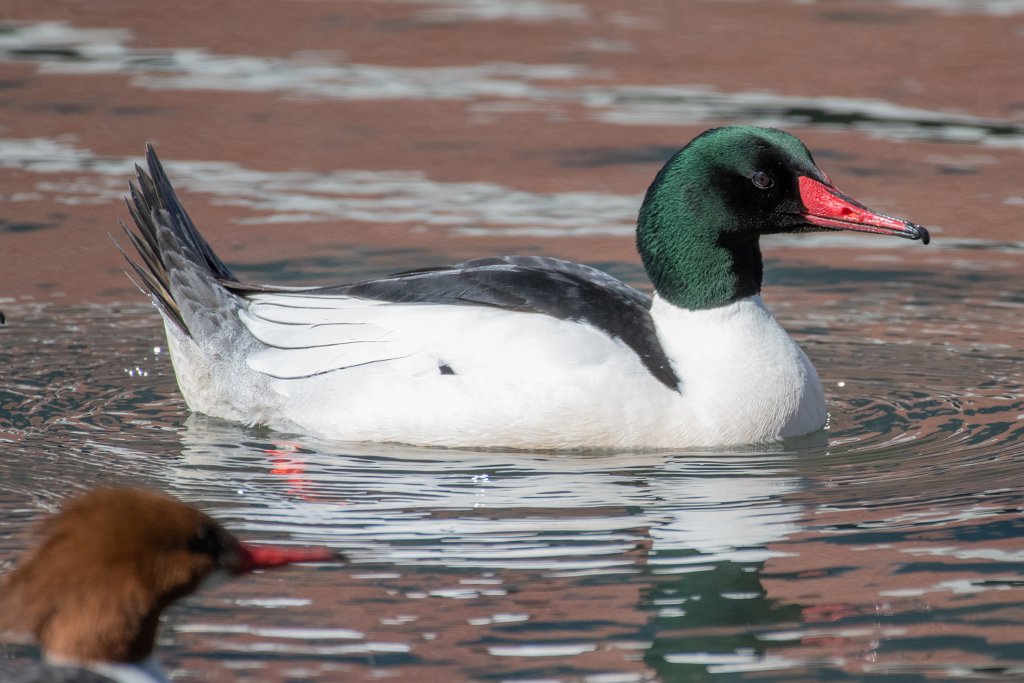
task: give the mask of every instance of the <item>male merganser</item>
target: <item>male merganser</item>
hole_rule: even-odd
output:
[[[186,215],[151,146],[147,153],[149,174],[139,168],[128,206],[141,235],[124,228],[143,260],[131,265],[162,314],[179,386],[190,409],[215,416],[333,439],[463,447],[501,447],[531,449],[719,446],[767,442],[820,429],[827,418],[822,388],[812,364],[762,303],[761,235],[847,229],[929,241],[925,228],[874,212],[838,191],[797,138],[778,130],[743,126],[712,129],[695,138],[664,165],[648,190],[639,213],[635,242],[655,291],[651,297],[594,268],[553,258],[513,256],[487,258],[339,286],[289,288],[239,283]]]
[[[195,591],[202,581],[213,574],[235,575],[297,562],[335,561],[341,556],[327,549],[256,546],[241,542],[209,516],[167,495],[138,489],[97,489],[76,498],[43,525],[45,537],[0,584],[0,631],[32,634],[46,653],[48,664],[17,675],[0,666],[0,680],[36,681],[109,680],[149,683],[168,680],[152,658],[160,613],[174,601]]]

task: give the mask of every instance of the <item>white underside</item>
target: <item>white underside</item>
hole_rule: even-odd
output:
[[[247,338],[227,349],[187,338],[168,324],[170,347],[182,392],[193,411],[337,440],[534,449],[583,448],[657,448],[730,445],[765,442],[820,429],[826,417],[821,386],[811,363],[756,296],[708,311],[685,311],[656,297],[652,309],[659,337],[681,380],[679,391],[670,390],[651,375],[631,348],[593,327],[544,315],[468,306],[383,303],[345,297],[315,297],[297,293],[257,294],[240,314],[245,327],[260,343]],[[444,365],[456,374],[441,374]]]

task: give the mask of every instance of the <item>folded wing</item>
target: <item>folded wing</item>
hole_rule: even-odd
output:
[[[650,313],[650,298],[606,273],[587,266],[551,258],[507,256],[470,261],[442,268],[411,271],[355,284],[298,290],[268,287],[254,287],[229,281],[221,284],[249,299],[248,309],[240,314],[248,330],[268,348],[249,358],[251,368],[278,378],[298,378],[375,363],[403,361],[410,372],[437,371],[440,350],[421,344],[426,322],[421,315],[429,308],[435,312],[437,325],[447,324],[439,312],[446,307],[475,307],[481,310],[540,314],[590,325],[628,345],[661,383],[676,391],[679,381],[659,342]],[[449,318],[464,326],[473,324],[473,315],[456,315]],[[457,337],[458,329],[449,332]]]

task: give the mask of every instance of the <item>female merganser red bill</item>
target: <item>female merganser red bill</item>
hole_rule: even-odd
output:
[[[767,442],[820,429],[827,418],[822,388],[810,362],[761,301],[762,261],[758,240],[764,234],[838,230],[873,232],[929,242],[925,228],[874,212],[838,191],[797,138],[776,129],[728,126],[704,132],[672,157],[655,177],[640,210],[635,241],[655,292],[651,297],[594,268],[553,258],[510,256],[487,258],[339,286],[294,288],[241,284],[210,248],[180,204],[151,146],[147,151],[149,174],[139,168],[129,207],[140,234],[125,229],[143,261],[132,266],[164,317],[169,348],[181,390],[190,409],[225,418],[333,439],[458,447],[559,448],[649,448],[734,445]]]
[[[281,548],[243,544],[208,515],[173,498],[155,492],[133,489],[98,489],[72,500],[61,512],[43,523],[44,538],[0,584],[0,632],[29,633],[38,641],[51,665],[34,670],[35,679],[26,673],[15,678],[20,681],[86,680],[165,681],[165,677],[152,658],[160,613],[174,601],[193,592],[207,576],[218,573],[233,575],[300,562],[338,561],[340,554],[323,548]],[[0,680],[5,680],[6,671],[0,667]]]

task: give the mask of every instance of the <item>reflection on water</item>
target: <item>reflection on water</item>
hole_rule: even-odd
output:
[[[134,87],[153,89],[268,92],[313,99],[367,100],[477,100],[473,110],[480,117],[511,111],[523,111],[524,104],[557,117],[568,105],[585,107],[596,121],[614,124],[684,126],[710,122],[735,122],[774,127],[814,124],[825,128],[855,130],[883,139],[966,142],[995,147],[1024,148],[1024,127],[1017,121],[988,119],[903,106],[885,101],[834,96],[796,97],[760,91],[726,93],[707,86],[567,85],[570,80],[608,80],[606,75],[578,65],[493,63],[461,67],[398,67],[347,62],[340,54],[307,53],[293,58],[271,58],[246,55],[213,55],[200,50],[155,51],[127,48],[128,30],[93,29],[56,22],[10,24],[0,31],[0,58],[37,62],[42,74],[98,75],[114,73],[132,74]]]
[[[316,542],[338,542],[375,561],[466,567],[545,569],[580,573],[624,566],[620,556],[644,539],[657,554],[683,550],[692,561],[698,552],[702,562],[738,559],[762,559],[763,553],[745,554],[739,549],[782,538],[791,530],[798,511],[773,500],[773,496],[798,489],[799,481],[780,475],[768,455],[680,458],[656,454],[591,455],[469,452],[366,445],[344,449],[302,437],[287,441],[250,442],[247,449],[225,449],[219,445],[238,437],[235,426],[200,415],[186,421],[182,466],[167,472],[169,486],[180,486],[179,477],[191,482],[195,468],[223,467],[240,472],[257,472],[268,467],[287,481],[289,492],[303,501],[302,507],[289,506],[277,512],[289,520],[266,518],[267,502],[246,495],[244,509],[227,508],[257,531],[268,531],[277,523],[328,529]],[[491,518],[493,510],[537,510],[527,515]],[[252,491],[252,483],[236,479],[238,490]],[[657,506],[659,500],[686,501],[680,506]],[[446,510],[456,513],[439,523]],[[667,565],[654,571],[673,571]]]
[[[980,12],[998,15],[1010,16],[1017,13],[1024,12],[1024,3],[1020,0],[896,0],[897,3],[906,6],[933,9],[939,9],[947,12],[960,13]]]
[[[213,194],[219,203],[259,212],[256,216],[238,221],[242,224],[297,223],[331,221],[379,223],[413,223],[428,228],[445,228],[466,236],[498,231],[506,235],[631,235],[637,211],[636,197],[583,192],[541,194],[519,191],[493,183],[444,183],[430,180],[421,172],[336,171],[329,173],[256,171],[226,162],[192,162],[168,159],[165,166],[177,187]],[[32,192],[13,197],[13,201],[44,200],[71,205],[90,204],[117,205],[126,190],[126,169],[131,169],[138,159],[100,157],[70,145],[46,139],[18,140],[0,138],[0,168],[19,168],[41,176]]]

